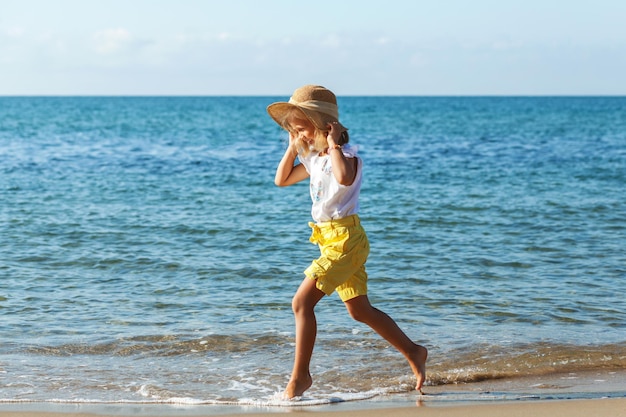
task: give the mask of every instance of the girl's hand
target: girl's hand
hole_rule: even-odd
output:
[[[288,150],[292,152],[294,155],[298,153],[297,151],[296,142],[297,138],[298,140],[298,136],[295,134],[291,132],[289,132],[289,141]]]
[[[328,124],[329,130],[327,134],[328,154],[331,155],[332,163],[332,172],[338,182],[342,185],[347,186],[352,185],[356,177],[358,166],[358,162],[357,158],[351,157],[346,157],[340,149],[335,152],[330,152],[336,149],[342,134],[346,129],[338,122],[333,122]]]
[[[341,123],[337,122],[333,122],[328,124],[329,130],[327,134],[327,142],[329,147],[332,147],[337,144],[340,138],[342,133],[345,129]]]

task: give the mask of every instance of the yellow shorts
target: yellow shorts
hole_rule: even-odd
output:
[[[370,249],[368,238],[360,223],[360,218],[356,214],[342,219],[319,223],[308,223],[313,230],[309,241],[319,245],[321,256],[315,260],[311,264],[304,272],[307,277],[316,281],[316,287],[329,296],[336,290],[342,301],[346,301],[361,295],[367,295],[367,276],[365,265]]]

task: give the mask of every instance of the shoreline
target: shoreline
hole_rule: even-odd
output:
[[[0,417],[56,417],[60,416],[79,417],[97,416],[106,417],[214,417],[219,416],[242,417],[267,417],[282,416],[286,413],[309,414],[319,417],[376,417],[382,415],[392,417],[414,416],[417,407],[421,416],[427,417],[446,416],[480,417],[499,416],[569,416],[626,417],[626,371],[605,370],[573,374],[557,374],[501,380],[493,380],[469,384],[430,386],[425,387],[426,395],[422,396],[414,392],[381,395],[366,400],[346,401],[325,403],[295,402],[291,405],[267,403],[263,401],[237,404],[123,402],[71,401],[28,401],[21,400],[0,402]]]

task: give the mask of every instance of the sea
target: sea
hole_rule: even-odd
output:
[[[289,378],[294,355],[294,322],[290,302],[310,261],[318,256],[318,249],[309,242],[310,198],[306,182],[283,188],[273,185],[274,173],[289,138],[266,114],[266,105],[289,97],[231,97],[0,97],[0,403],[135,404],[240,405],[285,405],[279,397]],[[626,97],[339,97],[340,117],[365,164],[360,216],[372,244],[367,264],[370,302],[391,316],[410,337],[430,350],[425,391],[444,391],[486,382],[531,380],[562,375],[571,386],[581,374],[616,375],[626,370]],[[324,298],[317,307],[318,335],[311,367],[314,384],[301,400],[317,404],[416,394],[414,377],[404,358],[368,327],[352,320],[336,294]]]

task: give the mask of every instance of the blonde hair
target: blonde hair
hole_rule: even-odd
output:
[[[327,137],[328,129],[319,129],[300,109],[293,107],[284,112],[281,116],[279,122],[280,126],[291,134],[297,136],[299,135],[293,128],[290,123],[290,120],[296,120],[305,122],[311,125],[314,129],[314,138],[312,146],[305,142],[299,138],[296,139],[296,148],[301,156],[308,156],[312,151],[321,152],[327,148]],[[339,145],[343,145],[349,142],[349,136],[347,131],[343,131],[339,140]]]

